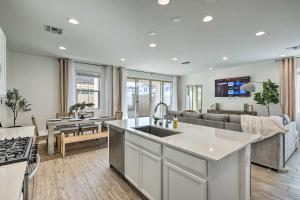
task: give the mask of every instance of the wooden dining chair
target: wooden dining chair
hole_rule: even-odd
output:
[[[37,144],[40,142],[38,141],[45,140],[47,141],[48,134],[45,132],[43,132],[43,134],[40,132],[39,131],[35,116],[33,114],[31,118],[32,122],[32,123],[35,128],[34,130],[35,134],[35,143]]]
[[[116,111],[115,115],[115,119],[120,120],[123,118],[123,112],[117,111]]]

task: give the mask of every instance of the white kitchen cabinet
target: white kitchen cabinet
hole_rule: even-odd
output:
[[[161,175],[161,170],[162,172],[161,163],[161,158],[158,157],[146,151],[142,150],[140,150],[140,189],[141,191],[148,199],[153,200],[157,200],[161,199],[161,180],[162,182]]]
[[[5,97],[6,95],[6,37],[0,26],[0,98]]]
[[[125,143],[125,177],[150,200],[161,200],[161,191],[162,179],[161,175],[162,173],[162,169],[161,158],[150,152],[154,152],[154,150],[148,149],[146,150],[142,147],[138,145],[133,144],[132,141],[128,140],[127,139],[132,137],[125,136],[126,140]]]
[[[135,187],[139,188],[140,184],[140,151],[138,147],[127,142],[125,142],[125,176]]]
[[[164,161],[164,166],[163,189],[164,187],[163,194],[163,199],[166,200],[180,200],[184,199],[195,200],[207,200],[207,180],[201,178],[189,172],[184,169],[173,164],[167,161]]]

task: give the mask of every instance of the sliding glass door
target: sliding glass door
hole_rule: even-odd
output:
[[[162,102],[166,103],[170,109],[172,105],[172,90],[173,85],[171,82],[167,82],[152,80],[132,78],[127,78],[127,87],[128,109],[128,117],[131,118],[138,117],[153,116],[155,107],[158,103]],[[160,112],[160,110],[157,111]]]
[[[150,116],[150,84],[149,80],[147,80],[137,79],[137,113],[138,113],[137,117],[141,117]]]
[[[161,81],[151,81],[151,109],[152,113],[150,114],[155,114],[153,113],[156,105],[161,102],[162,95],[161,86]],[[160,111],[159,109],[158,112]]]
[[[128,117],[131,118],[137,117],[136,116],[136,80],[134,79],[127,79],[127,93],[128,109]]]

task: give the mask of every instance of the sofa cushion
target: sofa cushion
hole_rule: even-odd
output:
[[[228,122],[228,115],[226,114],[215,114],[207,113],[203,113],[202,115],[203,119],[208,120],[223,122]]]
[[[225,122],[225,129],[235,131],[242,132],[241,124],[235,123],[231,123]]]
[[[191,118],[189,117],[180,117],[179,115],[178,120],[180,122],[187,123],[191,123]]]
[[[182,115],[184,117],[195,118],[199,118],[197,119],[201,118],[201,113],[193,112],[183,112]]]
[[[173,118],[175,117],[176,114],[176,117],[181,117],[182,116],[182,112],[178,111],[171,111],[170,109],[169,114],[171,118]]]
[[[190,123],[204,126],[216,128],[224,129],[225,125],[225,123],[223,122],[215,121],[211,120],[207,120],[201,119],[191,118],[190,121]]]
[[[240,124],[241,122],[241,115],[229,115],[229,122],[231,123],[235,123]]]

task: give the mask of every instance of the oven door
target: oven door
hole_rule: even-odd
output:
[[[36,175],[40,162],[40,158],[39,154],[36,154],[36,157],[35,162],[30,162],[27,167],[27,173],[25,174],[23,188],[23,199],[25,200],[29,200],[33,199],[34,181],[34,176]]]

